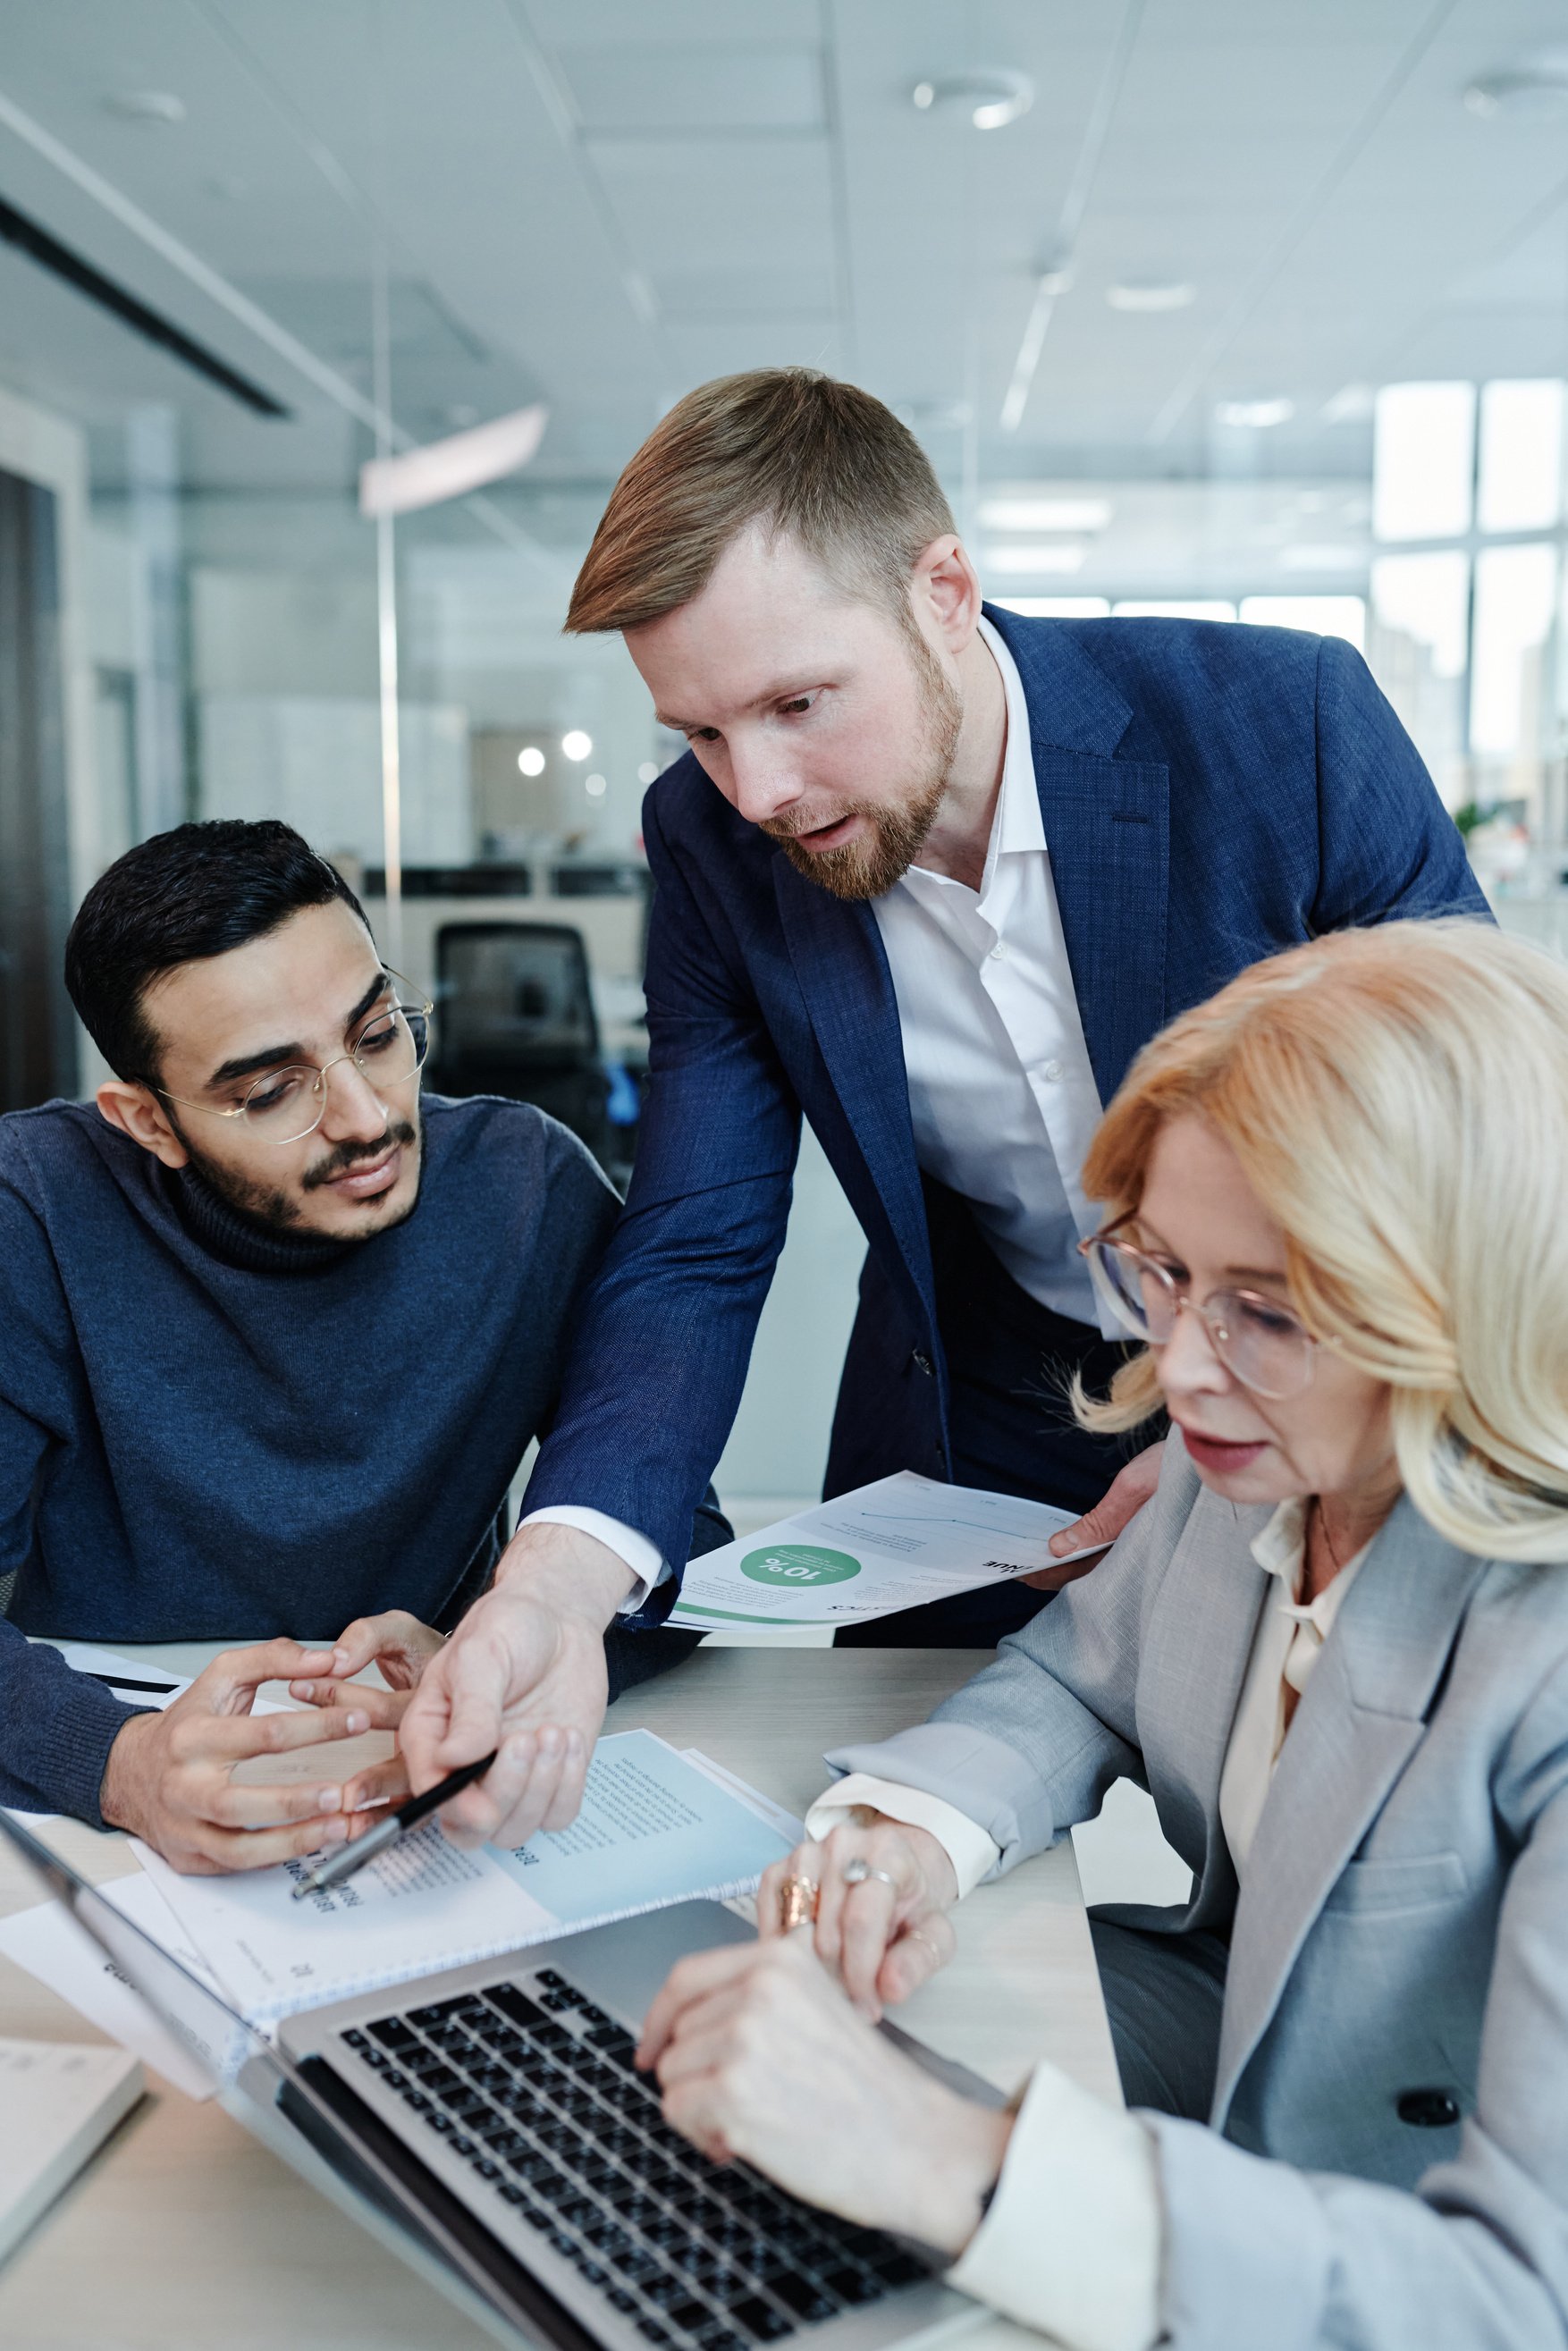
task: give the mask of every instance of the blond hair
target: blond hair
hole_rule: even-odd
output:
[[[953,517],[928,460],[911,432],[880,402],[860,389],[803,368],[778,368],[735,375],[705,383],[675,404],[637,451],[616,484],[575,585],[565,628],[574,634],[631,630],[664,617],[702,591],[729,541],[753,521],[795,538],[851,595],[885,606],[902,623],[907,618],[909,579],[921,550],[954,528]]]
[[[1568,972],[1539,950],[1472,921],[1402,922],[1328,936],[1260,964],[1169,1027],[1141,1053],[1097,1132],[1084,1168],[1084,1188],[1115,1217],[1137,1208],[1157,1134],[1170,1117],[1195,1113],[1233,1150],[1260,1203],[1284,1232],[1291,1296],[1312,1333],[1389,1388],[1396,1465],[1414,1504],[1439,1533],[1469,1553],[1521,1561],[1568,1560]],[[1089,1426],[1124,1429],[1146,1417],[1159,1401],[1154,1358],[1145,1352],[1123,1367],[1106,1402],[1074,1401]]]

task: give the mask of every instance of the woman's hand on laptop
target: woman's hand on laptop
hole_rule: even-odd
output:
[[[340,1844],[376,1817],[350,1822],[343,1783],[325,1783],[319,1772],[301,1783],[263,1784],[236,1782],[235,1768],[246,1761],[356,1736],[371,1726],[369,1708],[355,1705],[324,1714],[309,1709],[253,1715],[252,1708],[262,1683],[324,1673],[331,1654],[279,1639],[220,1655],[164,1711],[137,1714],[121,1728],[111,1744],[99,1798],[105,1822],[138,1835],[178,1871],[203,1875],[262,1867]]]
[[[636,2063],[657,2071],[666,2120],[715,2161],[745,2160],[793,2193],[862,2225],[894,2229],[956,2256],[978,2225],[984,2197],[998,2174],[1014,2118],[966,2099],[923,2071],[868,2025],[814,1958],[803,1932],[781,1938],[723,1946],[680,1960],[648,2010]]]
[[[956,1943],[947,1911],[959,1896],[953,1860],[931,1832],[872,1815],[871,1825],[842,1824],[820,1842],[809,1841],[765,1873],[756,1899],[759,1935],[768,1940],[786,1933],[780,1922],[780,1893],[788,1880],[807,1881],[818,1888],[812,1941],[819,1959],[839,1977],[849,1997],[875,2022],[885,2006],[902,2002],[951,1959]]]

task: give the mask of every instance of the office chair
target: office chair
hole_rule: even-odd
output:
[[[579,929],[560,925],[475,921],[441,925],[436,939],[437,1051],[428,1080],[434,1091],[457,1096],[493,1093],[533,1103],[573,1130],[613,1177],[623,1177],[631,1155],[620,1125],[611,1116],[612,1085],[602,1061],[585,944]]]

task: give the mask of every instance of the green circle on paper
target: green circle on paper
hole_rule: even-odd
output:
[[[764,1584],[800,1589],[841,1583],[859,1574],[862,1563],[851,1554],[831,1549],[796,1544],[778,1544],[747,1553],[740,1562],[742,1573]]]

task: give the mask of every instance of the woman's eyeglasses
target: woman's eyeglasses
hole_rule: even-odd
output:
[[[1154,1347],[1165,1346],[1174,1336],[1179,1313],[1189,1311],[1203,1323],[1218,1360],[1246,1387],[1267,1399],[1284,1400],[1302,1393],[1312,1378],[1318,1343],[1289,1309],[1259,1292],[1239,1288],[1215,1291],[1202,1305],[1182,1293],[1167,1266],[1117,1234],[1115,1226],[1079,1244],[1098,1292],[1116,1318],[1137,1337]]]
[[[340,1061],[350,1061],[378,1093],[406,1081],[417,1073],[428,1055],[433,1003],[423,1000],[381,1007],[367,1020],[351,1049],[321,1065],[286,1065],[257,1077],[238,1103],[222,1109],[152,1088],[162,1098],[209,1115],[243,1122],[245,1133],[266,1144],[283,1145],[305,1138],[319,1126],[327,1110],[326,1076]],[[389,970],[388,978],[410,985],[402,976]]]

